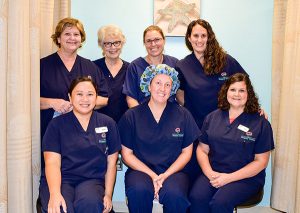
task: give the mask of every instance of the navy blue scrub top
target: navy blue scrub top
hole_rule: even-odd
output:
[[[103,74],[93,62],[78,55],[77,56],[74,64],[70,73],[65,66],[63,62],[57,53],[54,53],[40,60],[40,97],[48,98],[52,98],[63,99],[69,101],[68,94],[68,90],[71,82],[78,77],[85,76],[91,76],[97,85],[98,89],[97,94],[104,97],[108,97],[109,93],[108,91],[108,87]],[[43,137],[49,122],[53,117],[54,111],[51,107],[50,109],[40,111],[41,115],[41,137]]]
[[[214,171],[227,173],[231,173],[242,168],[254,160],[255,154],[260,154],[274,149],[274,145],[272,129],[270,123],[262,116],[257,113],[243,113],[230,124],[228,110],[224,111],[217,109],[208,115],[204,121],[199,140],[201,142],[208,145],[210,149],[209,154],[209,160]],[[265,169],[251,179],[258,181],[263,186],[265,179]],[[243,127],[249,128],[247,130]]]
[[[114,78],[107,67],[105,62],[105,58],[104,57],[100,59],[99,59],[93,62],[100,68],[98,69],[102,70],[109,87],[111,91],[111,95],[109,97],[108,103],[106,107],[101,108],[97,111],[112,117],[117,123],[121,117],[125,112],[128,108],[128,106],[126,100],[126,95],[122,93],[123,86],[125,79],[126,73],[129,63],[123,60],[122,59],[123,64],[117,75]]]
[[[168,103],[160,119],[159,123],[156,122],[150,109],[147,102],[128,110],[123,116],[118,123],[122,144],[123,145],[132,150],[134,155],[151,169],[158,174],[165,172],[175,161],[181,153],[183,149],[189,146],[200,134],[199,130],[191,114],[184,108],[175,103],[168,102]]]
[[[87,131],[85,131],[72,111],[70,113],[64,114],[53,119],[49,124],[42,142],[42,152],[46,151],[59,153],[61,156],[61,171],[62,183],[76,184],[89,179],[96,179],[102,181],[104,184],[107,168],[107,159],[108,155],[118,152],[121,148],[121,144],[117,126],[113,119],[103,114],[97,112],[93,112],[88,125]],[[42,170],[41,183],[45,183],[46,179],[44,169]]]
[[[226,60],[226,64],[222,72],[218,74],[212,75],[206,75],[201,64],[193,53],[180,60],[177,64],[175,69],[179,72],[180,89],[184,91],[184,105],[192,114],[199,128],[201,128],[204,119],[206,115],[213,111],[217,109],[217,103],[218,93],[221,87],[226,80],[232,75],[236,73],[246,73],[239,63],[232,57],[227,54]]]
[[[140,104],[149,101],[149,96],[145,98],[145,94],[141,91],[140,86],[140,78],[146,68],[151,65],[143,58],[141,56],[133,61],[129,64],[128,69],[126,76],[125,81],[123,88],[123,92],[124,94],[133,98],[139,102]],[[178,59],[174,57],[167,55],[163,55],[163,62],[161,63],[169,65],[171,67],[175,68],[175,66],[178,61]],[[170,100],[174,101],[175,97],[173,96],[169,98],[171,99]]]

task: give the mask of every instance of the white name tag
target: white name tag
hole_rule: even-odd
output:
[[[240,124],[238,127],[238,129],[244,132],[248,132],[249,130],[249,128],[244,126]]]
[[[103,133],[108,132],[108,128],[105,126],[103,127],[99,127],[95,128],[95,132],[98,133]]]

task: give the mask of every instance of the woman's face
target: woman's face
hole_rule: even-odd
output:
[[[108,35],[110,36],[106,36],[103,42],[102,48],[105,55],[105,57],[112,59],[116,59],[120,56],[123,45],[122,39],[117,36]]]
[[[148,31],[145,35],[144,42],[145,48],[146,46],[146,50],[148,54],[148,55],[154,57],[162,55],[164,49],[165,41],[161,34],[157,31],[155,30],[151,30],[153,31]]]
[[[149,90],[151,94],[151,100],[152,100],[158,103],[166,103],[170,95],[172,87],[172,82],[171,77],[165,74],[157,74],[152,80],[149,87]]]
[[[58,39],[58,43],[60,43],[60,49],[67,52],[72,52],[77,51],[77,50],[81,45],[81,36],[80,32],[77,27],[73,26],[71,27],[66,27]]]
[[[82,115],[86,115],[91,114],[95,106],[97,96],[96,91],[94,87],[91,82],[87,81],[85,81],[77,84],[74,88],[69,98],[73,106],[73,110],[75,114],[77,113]]]
[[[243,81],[239,82],[236,82],[230,85],[228,90],[227,93],[227,99],[230,105],[230,108],[243,109],[243,111],[246,104],[248,96],[247,88],[245,82]]]
[[[200,55],[203,55],[205,50],[206,50],[207,45],[208,35],[207,31],[205,28],[198,24],[196,24],[192,29],[192,31],[190,37],[188,38],[192,46],[194,52],[195,52]]]

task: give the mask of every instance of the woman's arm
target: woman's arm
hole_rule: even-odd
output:
[[[107,170],[105,176],[105,192],[103,200],[104,210],[103,212],[106,213],[106,212],[110,212],[112,207],[112,198],[113,190],[115,182],[116,176],[116,164],[118,156],[118,152],[116,152],[108,156],[107,161]]]
[[[130,149],[125,146],[122,145],[122,152],[121,150],[123,160],[125,163],[127,165],[134,170],[140,171],[145,173],[151,177],[153,179],[157,177],[157,174],[151,170],[148,166],[141,161],[133,154],[133,150]]]
[[[127,104],[129,108],[132,108],[140,104],[139,103],[136,99],[135,99],[129,96],[126,96],[126,98]]]
[[[161,188],[162,186],[164,181],[171,175],[179,171],[184,168],[184,167],[188,162],[191,159],[193,147],[193,144],[190,144],[189,146],[183,149],[181,153],[176,160],[164,173],[160,174],[156,180],[155,180],[158,184]]]
[[[156,181],[155,181],[158,176],[154,171],[153,171],[146,165],[136,157],[133,153],[133,151],[125,146],[122,145],[122,149],[121,151],[123,160],[127,166],[128,166],[134,170],[140,171],[145,173],[150,176],[153,182],[154,192],[155,197],[157,197],[158,193],[160,188]]]
[[[66,113],[72,110],[73,108],[71,103],[70,102],[63,99],[59,99],[49,98],[40,97],[40,109],[43,110],[52,108],[56,111],[60,113]]]
[[[197,148],[196,153],[197,159],[200,166],[202,170],[205,175],[209,180],[213,180],[213,179],[218,173],[213,170],[209,161],[208,154],[210,150],[209,146],[206,144],[200,142]]]
[[[108,97],[98,96],[97,96],[95,109],[99,109],[107,105],[108,103]]]
[[[50,198],[48,204],[48,212],[56,213],[60,213],[60,207],[61,205],[65,213],[66,211],[67,213],[67,207],[64,199],[61,193],[61,170],[60,172],[61,166],[61,155],[57,153],[53,152],[44,152],[45,166],[45,172],[48,186],[50,195]]]
[[[178,103],[182,106],[184,106],[184,91],[180,89],[178,89],[176,95],[176,99]]]
[[[216,187],[220,187],[232,182],[252,177],[256,175],[260,172],[267,167],[269,159],[270,153],[270,151],[267,152],[259,154],[255,154],[255,157],[253,161],[242,168],[232,173],[226,174],[227,173],[222,173],[212,181],[211,180],[212,185]]]

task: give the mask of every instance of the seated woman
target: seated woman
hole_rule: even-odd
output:
[[[43,212],[49,212],[53,213],[66,212],[71,213],[75,212],[96,213],[109,212],[112,207],[112,196],[116,173],[116,162],[121,145],[117,125],[112,119],[105,115],[93,111],[96,104],[97,94],[96,84],[88,77],[80,77],[72,81],[69,90],[69,98],[73,107],[72,111],[55,118],[49,124],[42,142],[42,150],[44,154],[45,162],[45,169],[43,169],[40,184],[40,195]]]
[[[259,115],[259,103],[247,74],[238,73],[231,76],[222,87],[219,93],[218,102],[218,109],[209,114],[204,121],[199,139],[200,143],[197,149],[197,159],[204,174],[200,175],[192,188],[190,193],[191,213],[199,212],[199,210],[204,213],[232,213],[235,206],[245,201],[258,192],[260,188],[264,186],[265,178],[265,169],[268,164],[270,153],[274,148],[273,135],[271,125],[264,117]]]
[[[184,213],[190,204],[188,200],[188,176],[181,171],[191,158],[193,142],[199,135],[199,130],[192,116],[187,110],[176,103],[172,103],[168,101],[169,95],[174,95],[179,86],[178,75],[176,70],[164,64],[148,66],[141,77],[140,89],[148,96],[151,94],[149,101],[128,110],[123,116],[118,124],[122,142],[122,156],[125,163],[129,167],[125,175],[125,189],[128,202],[129,212],[135,213],[139,212],[148,213],[152,213],[153,199],[157,198],[162,205],[163,203],[164,212],[171,212]]]

